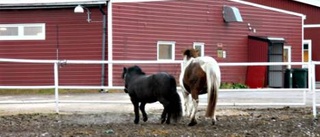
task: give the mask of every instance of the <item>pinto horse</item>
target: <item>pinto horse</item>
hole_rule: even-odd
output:
[[[208,102],[205,116],[212,118],[212,124],[215,124],[216,120],[216,113],[215,115],[218,92],[220,86],[221,78],[221,74],[220,69],[215,59],[211,57],[198,57],[198,51],[194,49],[186,49],[183,53],[183,65],[179,80],[181,87],[183,91],[182,93],[184,98],[185,114],[190,116],[191,120],[188,126],[192,126],[198,124],[195,117],[199,101],[199,95],[209,93],[207,94]],[[192,100],[192,108],[190,113],[189,102],[189,94],[191,94]]]
[[[161,115],[161,121],[162,125],[165,121],[169,125],[171,117],[176,123],[182,116],[182,107],[180,97],[177,91],[177,87],[175,78],[171,75],[167,73],[163,72],[151,75],[147,75],[142,71],[140,67],[136,66],[133,66],[128,68],[123,68],[122,78],[125,82],[125,87],[124,91],[129,94],[132,103],[134,107],[134,111],[135,115],[134,123],[137,124],[139,123],[139,107],[141,111],[144,123],[149,119],[145,111],[145,107],[146,103],[153,103],[159,101],[163,105],[164,109]],[[140,107],[139,105],[140,102]]]

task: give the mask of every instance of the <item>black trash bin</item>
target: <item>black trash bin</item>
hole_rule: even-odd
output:
[[[285,70],[284,79],[284,88],[292,88],[292,76],[293,70],[291,69],[287,69]]]
[[[292,71],[292,87],[295,88],[308,88],[308,69],[302,68],[294,68]]]

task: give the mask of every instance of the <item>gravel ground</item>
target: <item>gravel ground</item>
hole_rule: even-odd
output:
[[[148,136],[152,137],[156,136],[181,137],[210,137],[214,136],[223,137],[254,137],[261,136],[284,137],[320,137],[320,126],[319,121],[314,120],[310,103],[311,99],[308,92],[306,106],[287,107],[279,106],[228,106],[218,105],[216,125],[211,125],[211,120],[204,119],[205,105],[199,106],[198,119],[198,124],[192,127],[188,127],[189,118],[184,117],[181,121],[169,125],[165,124],[160,124],[160,115],[163,107],[158,103],[147,104],[146,108],[149,118],[147,122],[141,122],[137,125],[133,123],[134,116],[133,111],[133,107],[130,102],[128,95],[121,93],[116,94],[80,94],[60,95],[60,100],[64,101],[71,100],[106,101],[121,101],[126,103],[59,103],[59,115],[56,112],[54,103],[23,103],[26,101],[54,99],[54,96],[41,95],[33,96],[28,96],[24,95],[18,96],[0,96],[0,101],[21,101],[22,103],[0,104],[0,137],[13,136],[13,137],[38,136],[96,136],[114,136],[127,137]],[[237,102],[255,103],[266,102],[299,102],[303,94],[292,92],[277,92],[273,94],[260,92],[253,94],[253,92],[222,92],[219,97],[218,103]],[[200,103],[205,104],[206,98],[200,98]],[[318,106],[318,119],[320,115]]]
[[[157,108],[151,109],[146,109],[150,119],[146,122],[141,122],[137,125],[133,123],[134,114],[130,111],[133,109],[124,107],[125,111],[91,112],[76,111],[58,114],[54,113],[38,113],[34,112],[22,113],[20,110],[19,114],[0,112],[0,137],[9,136],[131,136],[158,136],[179,137],[208,136],[244,137],[270,136],[281,137],[279,136],[287,137],[292,136],[301,137],[305,136],[316,137],[320,137],[320,127],[319,122],[313,119],[311,108],[292,108],[288,107],[278,108],[220,108],[217,111],[217,117],[218,121],[216,125],[211,125],[210,120],[204,118],[204,109],[200,107],[198,115],[198,124],[192,127],[187,126],[189,119],[184,117],[180,122],[169,124],[160,124],[159,120],[161,109]],[[119,111],[122,108],[118,107]]]

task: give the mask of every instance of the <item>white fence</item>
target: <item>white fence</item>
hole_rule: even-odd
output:
[[[59,86],[59,65],[62,64],[110,64],[108,63],[115,64],[181,64],[182,61],[129,61],[125,60],[111,61],[105,61],[83,60],[38,60],[16,59],[12,59],[0,58],[0,62],[25,63],[34,63],[53,64],[54,76],[54,85],[42,86],[1,86],[0,84],[0,89],[50,89],[55,88],[55,100],[35,101],[9,101],[0,101],[0,104],[21,103],[56,103],[56,112],[59,112],[59,103],[105,103],[109,101],[84,101],[86,100],[78,101],[71,100],[67,101],[59,101],[59,89],[124,89],[120,86],[113,86],[112,81],[112,72],[109,72],[109,85],[107,86]],[[283,102],[277,103],[273,102],[269,103],[245,103],[239,102],[221,103],[217,105],[263,105],[267,106],[272,105],[306,105],[306,94],[308,93],[312,94],[312,101],[313,115],[316,119],[317,112],[316,107],[320,105],[320,104],[317,104],[316,94],[320,89],[316,89],[315,72],[315,66],[320,64],[320,62],[308,62],[310,63],[302,62],[267,62],[251,63],[245,62],[247,63],[218,63],[221,67],[244,66],[260,66],[283,65],[303,65],[308,66],[308,88],[280,88],[274,89],[270,88],[252,89],[221,89],[220,91],[230,92],[243,91],[264,91],[268,92],[281,91],[302,92],[302,101],[300,102],[289,103]],[[115,103],[120,103],[119,101]]]

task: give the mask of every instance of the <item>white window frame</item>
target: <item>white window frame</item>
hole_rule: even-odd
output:
[[[45,40],[46,33],[44,32],[46,32],[45,27],[45,23],[28,23],[24,24],[0,24],[0,30],[1,32],[1,28],[12,27],[17,27],[18,29],[18,35],[14,36],[0,36],[0,40]],[[30,27],[32,26],[37,27],[41,27],[42,31],[43,32],[39,35],[29,36],[24,35],[24,28],[26,27]]]
[[[204,47],[205,43],[201,42],[194,42],[193,44],[193,48],[196,49],[195,47],[198,46],[202,47],[201,48],[200,54],[201,56],[205,56],[204,51]]]
[[[291,63],[291,46],[290,45],[286,45],[285,47],[284,45],[284,50],[287,50],[288,52],[288,62]],[[287,68],[290,69],[291,67],[290,63],[288,66],[287,64]]]
[[[157,60],[160,61],[171,61],[175,60],[175,42],[173,41],[158,41],[157,44]],[[171,53],[172,51],[171,55],[172,55],[171,59],[160,59],[159,56],[159,48],[161,44],[169,45],[173,45],[171,47]]]

